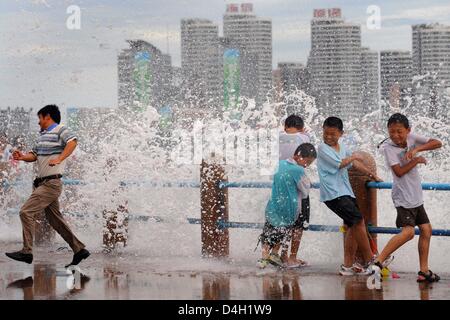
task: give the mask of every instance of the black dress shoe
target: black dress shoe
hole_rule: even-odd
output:
[[[12,259],[30,264],[31,264],[33,260],[33,256],[34,255],[30,254],[23,253],[19,251],[20,252],[5,253],[6,255],[7,256]]]
[[[74,253],[73,259],[71,263],[65,266],[67,268],[71,266],[72,265],[77,265],[84,259],[85,259],[90,256],[90,252],[89,251],[85,249],[81,249],[80,251],[75,254]]]

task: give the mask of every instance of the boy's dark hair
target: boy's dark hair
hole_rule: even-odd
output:
[[[407,129],[409,129],[409,122],[408,118],[404,115],[399,113],[394,113],[389,119],[387,125],[388,127],[393,124],[401,124]]]
[[[296,150],[294,154],[295,155],[301,156],[303,158],[317,158],[317,153],[315,147],[310,143],[304,143],[300,145],[299,145]]]
[[[323,126],[324,127],[329,127],[336,128],[341,131],[343,131],[343,123],[341,119],[337,117],[329,117],[324,121]]]
[[[44,117],[48,115],[49,115],[54,122],[58,124],[61,122],[61,114],[59,109],[58,106],[54,105],[46,105],[46,106],[39,110],[37,114],[38,116],[41,115]]]
[[[285,121],[285,127],[288,128],[295,128],[300,130],[304,128],[304,123],[303,119],[299,116],[293,114],[293,115],[288,116]]]

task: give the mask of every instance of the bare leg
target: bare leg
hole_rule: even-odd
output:
[[[344,247],[344,266],[348,268],[349,268],[353,265],[356,252],[358,246],[357,245],[356,240],[354,236],[354,229],[353,227],[351,228],[347,228],[347,230],[345,234]]]
[[[280,257],[283,262],[283,263],[287,263],[288,261],[288,246],[282,246]]]
[[[367,234],[367,230],[365,225],[364,218],[350,228],[351,230],[352,228],[351,234],[355,239],[358,248],[361,250],[365,263],[369,263],[372,258],[372,252],[370,246],[369,239]],[[353,254],[353,258],[355,254],[355,252],[354,251]]]
[[[402,227],[402,231],[398,234],[391,238],[377,258],[376,261],[381,263],[390,255],[407,242],[413,239],[414,235],[414,227],[410,226],[404,226],[406,227]]]
[[[263,259],[267,259],[269,258],[270,250],[270,246],[267,244],[263,244],[262,249],[262,257]]]
[[[291,251],[290,256],[288,260],[289,264],[294,264],[303,263],[303,261],[297,259],[297,255],[299,248],[303,232],[303,230],[301,229],[294,229],[293,231],[291,245]]]
[[[294,260],[297,256],[303,232],[303,230],[301,229],[296,229],[298,228],[294,229],[292,235],[291,248],[291,252],[290,256],[294,258]]]
[[[432,232],[432,228],[430,223],[426,224],[419,225],[420,233],[420,235],[418,245],[419,256],[420,266],[420,271],[427,273],[429,269],[428,263],[429,249]]]
[[[273,254],[278,254],[279,251],[281,247],[281,243],[276,244],[272,249],[271,252]]]

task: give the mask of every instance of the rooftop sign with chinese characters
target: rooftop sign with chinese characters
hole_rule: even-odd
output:
[[[314,18],[341,18],[341,9],[339,8],[331,8],[327,9],[314,9]]]

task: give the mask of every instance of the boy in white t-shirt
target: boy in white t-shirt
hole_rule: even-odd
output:
[[[402,114],[396,113],[389,118],[388,123],[389,138],[383,145],[383,151],[387,165],[391,168],[393,177],[392,198],[397,211],[396,226],[403,229],[400,233],[392,237],[375,261],[375,265],[382,269],[381,263],[391,254],[407,242],[413,239],[415,232],[415,226],[419,226],[420,234],[418,247],[420,264],[420,270],[418,273],[418,282],[434,282],[439,281],[440,277],[429,269],[428,264],[429,249],[432,232],[432,228],[426,212],[423,205],[423,199],[421,181],[417,165],[427,163],[426,158],[416,155],[420,152],[432,150],[440,148],[442,144],[439,140],[427,138],[416,134],[412,134],[408,119]]]
[[[296,150],[298,146],[304,143],[310,143],[310,139],[309,135],[305,132],[304,123],[303,119],[299,116],[295,115],[291,115],[286,118],[284,126],[284,132],[280,132],[279,139],[279,160],[285,160],[291,158]]]
[[[305,192],[310,188],[310,182],[306,174],[301,179],[300,187],[302,190],[301,211],[292,229],[291,242],[291,251],[289,257],[287,251],[283,250],[281,257],[283,261],[287,263],[291,267],[297,267],[304,266],[308,263],[300,259],[297,259],[297,256],[303,231],[308,228],[310,215],[310,207],[309,192]],[[295,115],[289,115],[285,121],[284,132],[280,132],[279,139],[279,160],[286,160],[292,158],[297,148],[304,143],[310,143],[310,137],[305,131],[303,119],[299,116]]]

